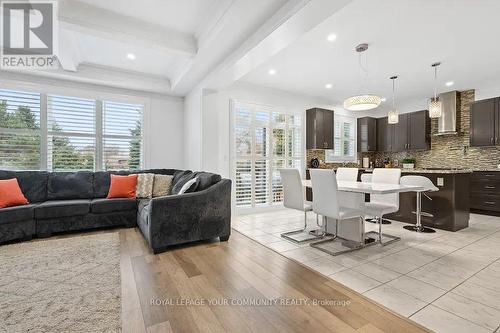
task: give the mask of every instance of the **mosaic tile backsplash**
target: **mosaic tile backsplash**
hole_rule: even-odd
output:
[[[494,147],[470,147],[469,137],[470,125],[470,110],[471,104],[475,99],[475,94],[474,90],[467,90],[459,93],[458,120],[460,133],[454,135],[436,136],[432,135],[431,142],[431,149],[426,151],[411,151],[396,153],[359,153],[357,158],[361,161],[363,157],[369,157],[372,162],[378,159],[382,161],[387,158],[392,161],[397,160],[401,163],[404,158],[416,158],[416,168],[460,168],[476,170],[499,170],[496,165],[500,164],[500,146]],[[334,163],[324,163],[325,157],[324,150],[307,150],[307,157],[308,168],[311,158],[316,157],[322,162],[320,168],[332,168],[340,166],[340,164]],[[432,119],[432,134],[436,134],[438,126],[437,119]],[[359,167],[357,163],[347,165]]]

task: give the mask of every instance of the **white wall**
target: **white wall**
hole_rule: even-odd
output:
[[[197,170],[202,170],[202,113],[203,93],[202,89],[193,89],[185,98],[184,113],[183,117],[184,121],[184,138],[183,142],[184,150],[184,165],[186,169]]]
[[[261,104],[277,107],[281,107],[290,112],[299,112],[305,115],[305,110],[312,107],[323,106],[328,105],[328,101],[318,98],[303,96],[296,94],[269,88],[256,86],[246,83],[239,83],[234,85],[229,89],[222,91],[205,91],[203,98],[202,123],[202,169],[220,174],[226,178],[231,178],[230,160],[231,136],[230,122],[231,100]],[[303,141],[305,146],[305,137]]]
[[[77,83],[61,80],[43,78],[26,74],[2,72],[0,74],[0,88],[27,90],[43,93],[59,94],[84,98],[105,99],[126,102],[140,103],[145,105],[144,134],[145,143],[144,148],[146,168],[184,168],[184,152],[183,139],[184,135],[183,114],[184,102],[183,98],[115,88],[81,83]]]

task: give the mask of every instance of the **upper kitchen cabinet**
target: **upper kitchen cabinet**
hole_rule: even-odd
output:
[[[500,144],[499,138],[500,134],[500,113],[499,98],[493,98],[474,102],[471,107],[470,122],[470,142],[471,146],[491,146]]]
[[[408,149],[415,150],[429,150],[431,146],[431,120],[429,116],[429,112],[426,110],[415,112],[409,114],[409,118],[408,127],[409,128]]]
[[[393,145],[394,129],[394,125],[388,123],[388,117],[385,117],[376,119],[377,131],[377,151],[386,152],[390,152],[393,150],[392,143]]]
[[[408,113],[404,114],[399,114],[399,118],[398,123],[394,125],[394,131],[393,142],[392,147],[394,152],[399,152],[408,149],[409,126],[409,122],[410,118]]]
[[[427,110],[415,112],[399,115],[399,122],[395,124],[394,130],[393,151],[398,152],[408,150],[423,150],[430,149],[431,139],[431,122]]]
[[[357,118],[357,146],[358,152],[372,152],[377,151],[377,119],[370,117]]]
[[[306,149],[333,149],[334,139],[334,112],[330,110],[318,108],[314,108],[306,111]]]

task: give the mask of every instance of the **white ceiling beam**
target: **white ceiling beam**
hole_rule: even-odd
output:
[[[201,49],[210,44],[211,40],[217,35],[222,28],[221,21],[235,1],[236,0],[218,0],[216,4],[212,10],[207,16],[205,21],[197,27],[195,34],[198,42],[198,48]]]
[[[299,3],[303,5],[312,0],[279,0],[275,1],[223,0],[218,0],[218,4],[208,16],[214,17],[202,23],[196,34],[199,38],[198,45],[198,53],[190,66],[179,72],[180,75],[171,78],[172,88],[176,93],[187,94],[192,89],[218,65],[222,62],[256,31],[261,31],[263,26],[268,26],[269,17],[279,17],[279,21],[285,16],[295,12],[291,8]],[[276,16],[277,12],[284,13]]]
[[[17,69],[12,71],[51,79],[66,80],[76,82],[113,87],[138,91],[143,91],[164,94],[170,94],[170,83],[168,79],[159,76],[151,75],[146,75],[142,73],[85,63],[78,65],[78,71],[74,72],[65,70],[61,68],[54,70],[34,70],[36,69],[22,70]]]
[[[256,68],[290,45],[303,35],[311,30],[328,18],[351,2],[353,0],[291,0],[284,6],[244,43],[202,81],[201,86],[218,89],[228,86],[237,81]]]
[[[130,17],[122,15],[74,0],[61,0],[59,4],[59,22],[60,28],[83,33],[98,37],[119,41],[133,45],[138,45],[159,50],[163,52],[176,53],[184,56],[193,57],[197,52],[197,43],[196,38],[192,35],[163,27]]]
[[[81,53],[75,37],[73,32],[65,30],[61,30],[59,34],[59,45],[57,57],[60,65],[64,70],[69,71],[76,72],[81,61]]]

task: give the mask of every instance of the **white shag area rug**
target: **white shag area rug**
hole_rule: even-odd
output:
[[[120,261],[119,238],[118,233],[101,234],[39,241],[0,246],[0,332],[121,332],[120,312],[121,308]]]

